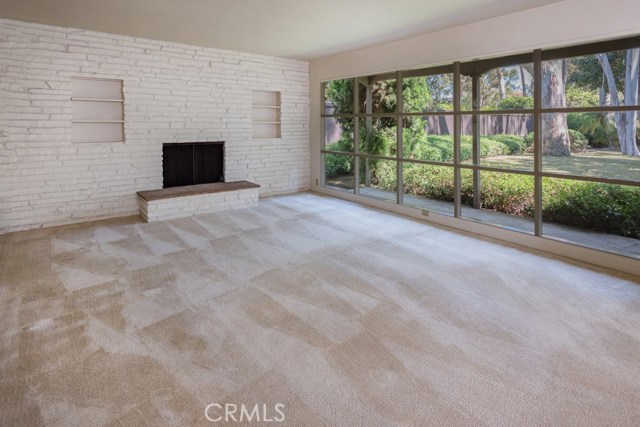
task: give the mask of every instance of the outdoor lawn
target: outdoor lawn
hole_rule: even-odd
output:
[[[582,176],[587,176],[614,179],[640,181],[640,156],[624,156],[619,152],[608,150],[586,150],[588,151],[573,154],[565,157],[549,156],[543,156],[543,171],[548,172]],[[481,159],[482,166],[510,169],[533,170],[533,154],[525,154],[521,155],[508,155]]]

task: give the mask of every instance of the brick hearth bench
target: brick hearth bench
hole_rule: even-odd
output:
[[[148,222],[185,217],[228,210],[245,207],[257,203],[259,185],[246,181],[202,184],[138,192],[141,216]]]

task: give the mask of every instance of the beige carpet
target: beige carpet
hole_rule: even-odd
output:
[[[248,425],[333,426],[640,426],[640,286],[637,279],[618,277],[335,199],[307,194],[262,199],[257,206],[243,210],[145,225],[137,217],[0,236],[0,426],[181,426]],[[276,417],[275,404],[283,403],[284,423],[243,422],[209,422],[204,409],[212,403],[265,407],[267,419]],[[221,412],[215,406],[209,415],[214,420]]]

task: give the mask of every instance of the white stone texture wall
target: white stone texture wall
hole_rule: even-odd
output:
[[[89,220],[138,214],[137,191],[162,188],[162,143],[225,140],[225,177],[227,181],[247,180],[261,185],[260,196],[308,190],[309,186],[309,78],[307,62],[74,29],[0,19],[0,233]],[[123,79],[125,143],[71,143],[71,78],[80,76]],[[252,139],[252,90],[281,91],[282,139]]]

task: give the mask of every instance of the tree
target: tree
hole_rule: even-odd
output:
[[[520,79],[520,83],[522,92],[522,96],[524,97],[528,96],[527,87],[531,87],[533,72],[533,64],[519,64]]]
[[[542,61],[542,77],[541,81],[542,93],[542,104],[544,108],[566,108],[566,102],[565,85],[566,67],[565,60]],[[570,142],[566,114],[564,113],[544,113],[542,117],[543,154],[555,156],[570,156]]]
[[[640,152],[636,143],[637,111],[618,111],[614,112],[614,116],[621,150],[622,154],[634,156],[640,156]],[[624,105],[638,105],[638,82],[640,70],[640,48],[627,49],[624,70]],[[609,90],[611,102],[612,106],[621,106],[620,102],[617,82],[607,53],[597,55],[598,62],[601,66],[605,76]]]
[[[501,101],[507,98],[519,95],[521,91],[521,78],[518,67],[513,66],[501,67],[490,70],[482,75],[480,79],[480,92],[479,109],[497,109]]]
[[[445,111],[453,109],[453,75],[449,73],[445,74],[440,74],[428,76],[426,78],[426,83],[430,93],[430,98],[426,108],[432,111]]]
[[[345,79],[343,80],[334,80],[328,83],[327,84],[325,90],[325,99],[329,101],[334,109],[333,114],[349,114],[353,113],[353,79]],[[352,119],[341,117],[337,117],[336,120],[340,125],[343,130],[343,133],[348,135],[352,133],[354,127]]]
[[[388,113],[390,117],[367,115],[360,126],[360,149],[363,153],[378,155],[395,155],[396,147],[395,143],[396,119],[390,115],[395,112],[397,103],[396,80],[382,80],[374,82],[368,82],[362,79],[357,82],[360,113],[370,114],[374,113],[381,114]],[[406,112],[424,112],[432,101],[429,88],[425,77],[403,78],[402,85],[402,97],[403,103],[402,110]],[[353,79],[332,81],[327,84],[325,93],[326,99],[330,101],[334,109],[334,114],[353,114]],[[425,121],[419,116],[405,116],[402,125],[407,134],[403,139],[403,146],[406,156],[410,157],[420,144],[426,144]],[[352,135],[354,127],[352,118],[338,117],[336,119],[343,129],[343,134]],[[364,162],[364,177],[366,185],[370,185],[372,170],[376,163],[367,157]]]
[[[607,85],[603,70],[598,59],[598,55],[589,55],[585,56],[573,58],[569,62],[567,84],[595,92],[606,91]],[[625,67],[625,59],[626,53],[623,51],[612,52],[607,54],[610,65],[617,87],[622,87],[624,83]],[[603,99],[601,106],[608,105]]]

